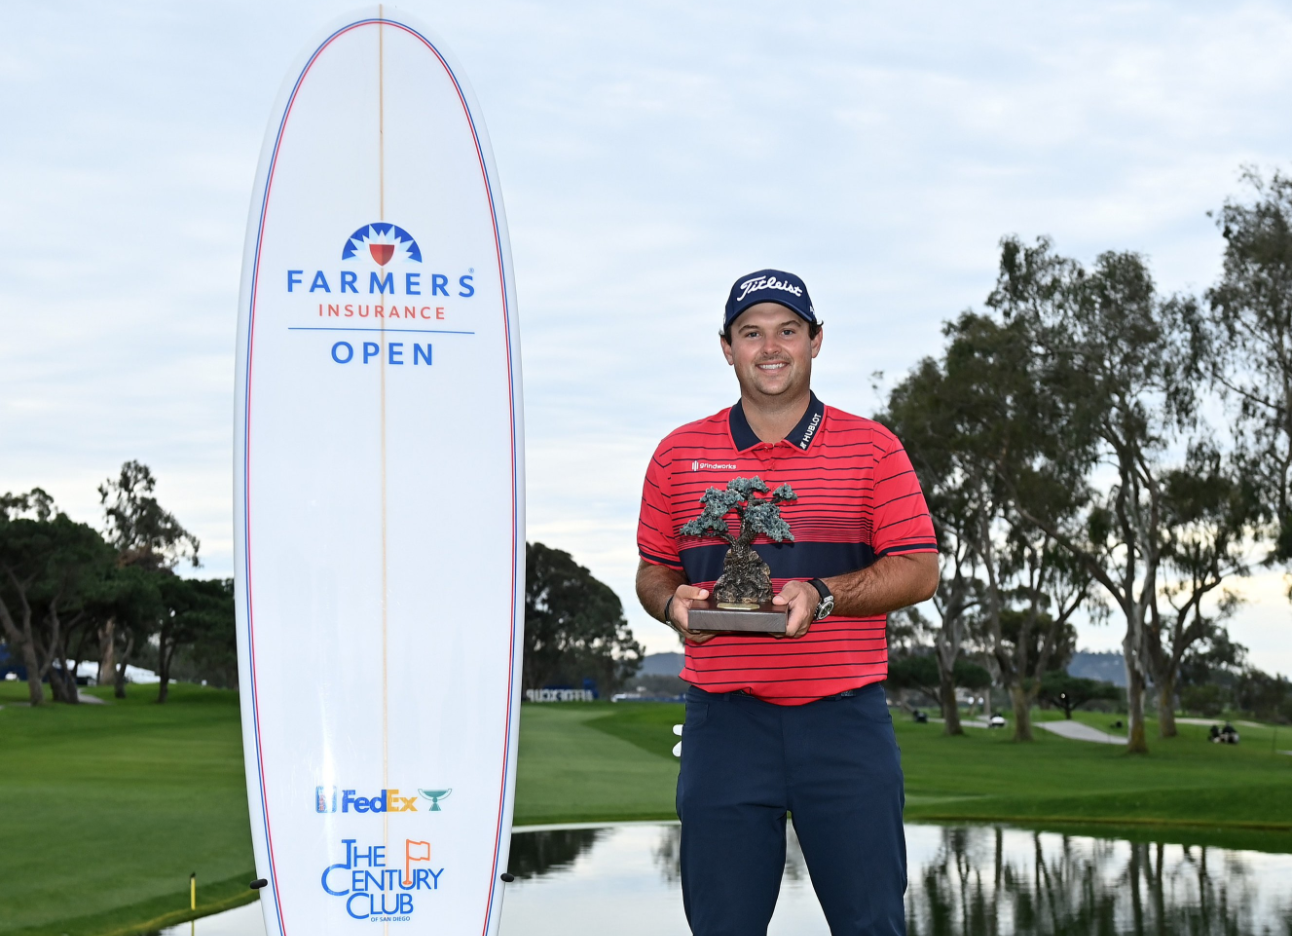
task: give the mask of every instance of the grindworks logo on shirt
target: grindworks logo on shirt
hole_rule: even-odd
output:
[[[692,471],[709,470],[732,470],[737,469],[737,465],[733,463],[714,463],[698,461],[693,461],[692,466]]]

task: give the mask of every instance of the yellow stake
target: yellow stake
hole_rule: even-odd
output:
[[[194,871],[190,877],[190,898],[191,910],[196,910],[196,874]]]

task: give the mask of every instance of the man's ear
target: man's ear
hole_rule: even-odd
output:
[[[824,331],[823,326],[818,328],[816,336],[811,339],[811,356],[814,360],[819,353],[822,343]]]
[[[734,367],[734,354],[730,344],[721,332],[719,336],[720,343],[723,354],[728,364]]]

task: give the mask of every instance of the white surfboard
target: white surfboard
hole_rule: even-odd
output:
[[[475,98],[453,58],[433,33],[390,8],[374,7],[338,20],[309,45],[283,83],[260,158],[246,240],[240,301],[235,439],[235,524],[242,721],[253,839],[269,936],[372,933],[376,921],[405,933],[488,934],[497,931],[512,816],[523,620],[524,490],[519,345],[508,237],[490,146]]]

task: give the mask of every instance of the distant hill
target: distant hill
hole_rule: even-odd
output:
[[[1109,682],[1119,687],[1126,687],[1127,683],[1123,654],[1115,652],[1099,652],[1077,651],[1066,669],[1070,676]]]
[[[646,656],[638,673],[642,675],[656,675],[677,676],[681,670],[684,662],[684,654],[679,652],[650,654]]]

